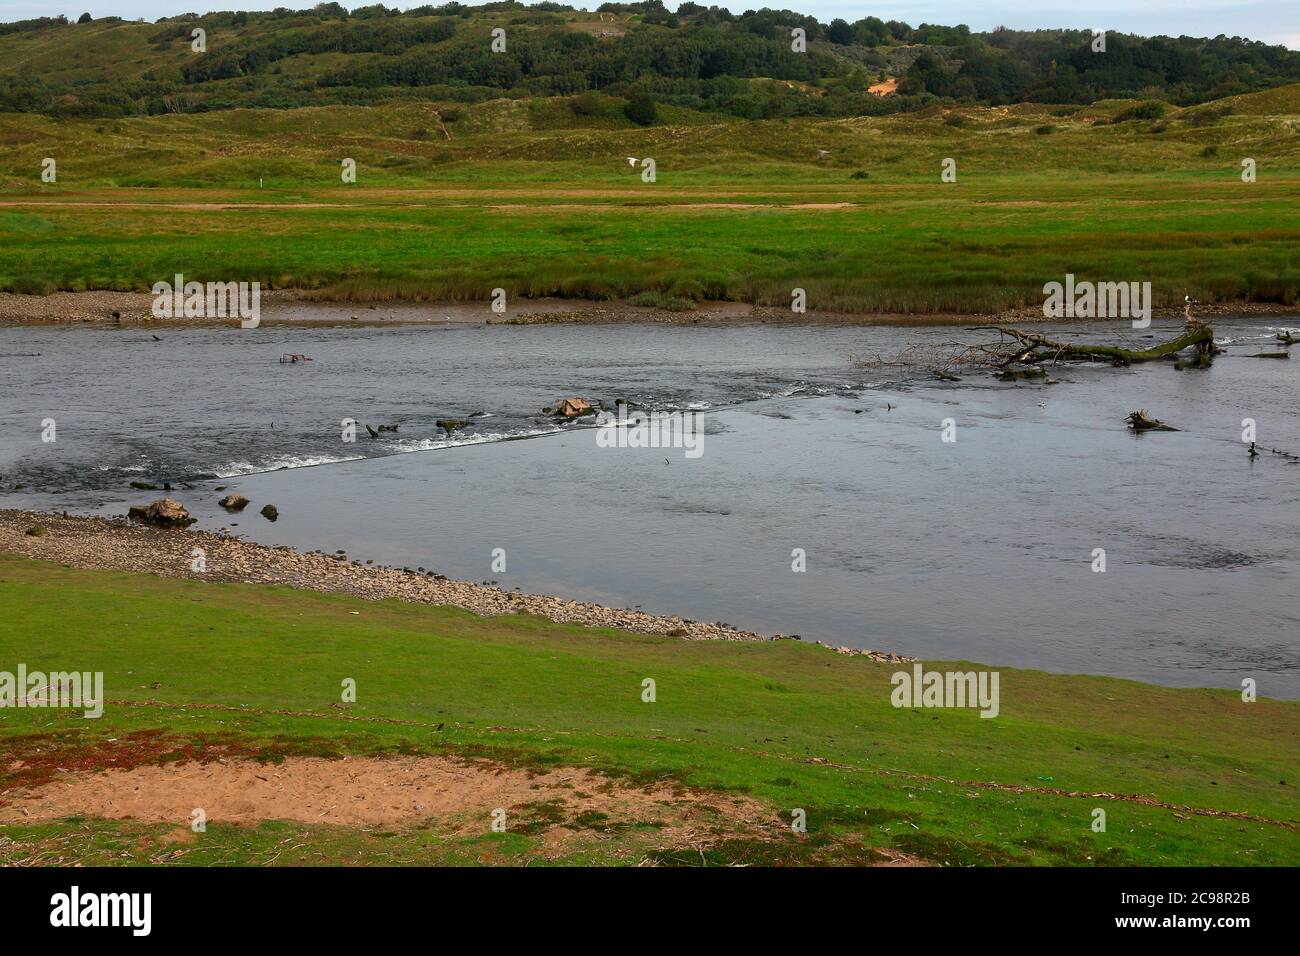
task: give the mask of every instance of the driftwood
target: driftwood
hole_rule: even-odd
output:
[[[434,117],[441,131],[447,140],[451,140],[451,134],[447,129],[439,111],[435,109],[433,112]]]
[[[982,344],[965,342],[929,343],[910,346],[901,353],[889,358],[879,356],[855,358],[855,364],[865,367],[886,366],[924,369],[942,380],[954,380],[958,369],[982,366],[993,369],[999,378],[1010,381],[1041,377],[1053,383],[1038,366],[1066,361],[1102,361],[1121,366],[1160,360],[1175,360],[1175,368],[1208,367],[1214,356],[1223,351],[1214,344],[1213,329],[1192,318],[1180,336],[1146,349],[1129,349],[1116,346],[1094,345],[1058,341],[1043,334],[1006,326],[972,326],[966,331],[992,331],[998,334],[998,341]],[[1179,354],[1188,349],[1195,349],[1192,358],[1185,363]]]
[[[1160,431],[1179,431],[1180,429],[1168,425],[1159,420],[1150,417],[1146,410],[1142,410],[1131,412],[1126,419],[1130,427],[1135,431],[1155,430]]]
[[[1009,354],[1003,347],[1000,368],[1014,363],[1029,364],[1045,361],[1077,360],[1094,361],[1106,360],[1119,365],[1148,362],[1168,358],[1188,348],[1196,347],[1198,364],[1208,365],[1215,350],[1212,328],[1195,321],[1177,338],[1144,350],[1134,350],[1111,346],[1058,342],[1041,334],[1004,326],[977,326],[973,330],[995,331],[1016,345]]]

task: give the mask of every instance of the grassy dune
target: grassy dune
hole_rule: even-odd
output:
[[[769,822],[760,836],[730,837],[723,819],[703,852],[661,852],[653,828],[628,831],[595,816],[543,821],[581,834],[562,854],[549,853],[544,824],[504,833],[452,834],[442,822],[390,829],[271,822],[237,827],[217,820],[179,855],[163,838],[177,826],[81,819],[0,827],[0,862],[39,858],[95,863],[503,862],[829,863],[873,861],[886,850],[941,864],[1293,864],[1300,858],[1294,754],[1300,714],[1296,704],[1263,700],[1247,705],[1229,691],[1163,689],[1123,680],[1001,670],[1001,716],[982,720],[975,711],[894,709],[889,702],[891,666],[788,641],[748,644],[681,640],[559,625],[526,615],[484,619],[458,610],[253,586],[210,584],[68,568],[0,555],[0,669],[102,669],[109,705],[99,721],[50,710],[0,710],[0,790],[25,783],[20,758],[42,751],[45,764],[93,768],[94,758],[141,739],[164,741],[149,759],[164,763],[201,741],[218,740],[278,759],[287,754],[471,754],[518,766],[576,765],[599,768],[632,783],[658,780],[745,795],[764,806]],[[797,836],[788,828],[793,807],[807,810],[807,834]],[[343,677],[357,680],[357,703],[338,705]],[[1107,832],[1092,833],[1092,810],[1106,809]],[[641,702],[641,681],[657,682],[657,702]]]
[[[479,299],[499,285],[515,295],[622,297],[651,290],[686,296],[787,304],[792,287],[806,288],[813,308],[897,311],[988,311],[1040,303],[1042,285],[1067,273],[1111,281],[1152,281],[1158,304],[1180,303],[1187,291],[1206,301],[1299,302],[1300,86],[1170,112],[1164,119],[1109,122],[1132,104],[1116,100],[1078,110],[1036,106],[942,109],[882,118],[731,122],[677,108],[658,127],[632,127],[611,100],[598,115],[577,117],[564,99],[495,102],[457,108],[444,137],[430,104],[254,110],[119,120],[56,121],[37,116],[0,115],[0,207],[0,290],[140,289],[179,272],[198,280],[259,280],[265,287],[315,289],[344,298]],[[644,183],[626,157],[656,159],[657,183]],[[39,182],[41,159],[58,162],[58,183]],[[357,160],[357,184],[340,182],[341,159]],[[941,161],[957,160],[957,183],[940,183]],[[1258,162],[1258,182],[1242,183],[1240,161]],[[232,203],[247,209],[194,208],[202,203]]]

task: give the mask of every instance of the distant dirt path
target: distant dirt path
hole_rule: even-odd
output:
[[[483,208],[504,211],[546,210],[555,211],[599,210],[613,207],[747,210],[769,208],[814,211],[829,211],[855,208],[861,204],[846,201],[830,202],[765,203],[753,202],[725,202],[704,200],[661,198],[650,201],[642,200],[628,201],[625,197],[610,195],[589,203],[558,203],[546,201],[545,196],[537,196],[532,203],[385,202],[381,201],[358,203],[328,202],[249,202],[115,201],[93,200],[1,200],[0,207],[97,207],[123,209],[180,209],[222,211],[243,210],[420,208],[432,205],[453,208]]]
[[[0,200],[0,207],[82,207],[206,209],[213,210],[236,209],[317,208],[358,208],[372,204],[332,203],[316,202],[287,202],[279,203],[257,202],[183,202],[167,201],[149,202],[145,201],[59,200]]]

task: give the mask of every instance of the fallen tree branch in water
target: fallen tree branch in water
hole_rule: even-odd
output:
[[[1107,361],[1120,366],[1166,359],[1176,359],[1179,353],[1190,348],[1196,349],[1191,364],[1195,367],[1208,367],[1214,355],[1223,351],[1214,344],[1213,329],[1192,318],[1182,334],[1175,338],[1147,349],[1137,350],[1105,345],[1092,345],[1056,341],[1043,334],[1006,326],[972,326],[965,331],[995,331],[1000,336],[997,342],[977,344],[954,342],[912,345],[891,359],[877,355],[870,359],[854,359],[858,366],[889,366],[924,369],[944,380],[953,380],[954,370],[962,367],[981,366],[999,370],[1000,376],[1008,380],[1016,380],[1029,375],[1008,368],[1015,365],[1035,365],[1065,361]],[[1176,367],[1183,368],[1181,360]]]
[[[1155,430],[1160,431],[1178,431],[1180,430],[1159,420],[1150,417],[1146,410],[1133,411],[1128,415],[1126,420],[1131,428],[1135,431]]]
[[[1015,363],[1028,364],[1044,361],[1077,360],[1108,360],[1121,365],[1159,360],[1172,356],[1188,348],[1195,347],[1197,351],[1197,364],[1207,365],[1217,350],[1213,340],[1213,329],[1196,321],[1188,327],[1180,337],[1144,350],[1135,350],[1109,346],[1058,342],[1040,334],[1006,326],[992,326],[974,327],[970,331],[983,330],[995,331],[1012,340],[1019,347],[1004,357],[1004,365]]]

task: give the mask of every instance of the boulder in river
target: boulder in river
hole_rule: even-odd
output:
[[[268,504],[261,509],[260,514],[268,520],[273,522],[278,519],[278,510],[274,505]]]
[[[140,522],[158,527],[173,528],[184,528],[196,521],[180,503],[171,498],[161,498],[146,506],[130,506],[129,517]]]
[[[554,414],[567,418],[574,418],[595,413],[595,410],[589,401],[579,397],[571,397],[560,400],[556,405]]]
[[[220,500],[219,505],[228,511],[236,512],[241,511],[249,504],[249,499],[237,493],[231,493]]]
[[[1015,381],[1045,378],[1046,375],[1045,370],[1039,367],[1028,367],[1020,369],[1008,369],[994,373],[996,377],[1004,381]]]

